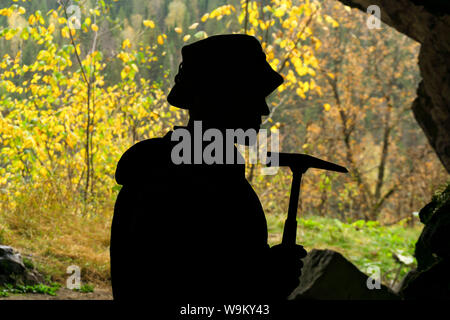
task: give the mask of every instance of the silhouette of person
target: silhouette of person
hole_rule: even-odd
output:
[[[189,110],[190,119],[186,127],[177,127],[163,137],[141,141],[126,151],[117,165],[116,176],[117,183],[123,186],[115,204],[111,238],[111,271],[114,300],[149,299],[154,303],[171,301],[177,304],[196,303],[220,303],[235,301],[273,302],[284,300],[297,285],[306,252],[300,244],[288,248],[279,245],[269,248],[266,219],[259,199],[245,177],[245,165],[238,161],[243,159],[235,147],[219,150],[226,158],[232,151],[232,163],[196,163],[195,157],[203,153],[210,142],[195,140],[195,124],[200,120],[203,131],[213,128],[226,135],[226,129],[260,129],[261,116],[270,114],[265,98],[283,82],[283,78],[270,67],[258,39],[248,35],[233,34],[212,36],[183,47],[181,64],[168,100],[171,105]],[[192,137],[190,146],[181,153],[190,163],[174,164],[173,151],[178,142],[173,134],[181,129]]]

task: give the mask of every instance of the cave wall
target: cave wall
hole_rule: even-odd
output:
[[[412,105],[412,110],[417,121],[446,169],[450,174],[450,2],[442,0],[338,0],[346,5],[367,12],[367,7],[371,5],[378,5],[381,10],[381,20],[395,29],[420,43],[419,63],[422,79],[417,90],[417,97]]]

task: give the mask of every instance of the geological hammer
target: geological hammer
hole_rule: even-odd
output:
[[[348,171],[345,167],[329,162],[320,159],[306,154],[290,153],[276,153],[268,152],[268,157],[271,159],[278,159],[278,163],[273,163],[271,162],[266,165],[276,167],[288,166],[291,170],[293,175],[290,196],[289,202],[288,215],[284,227],[282,240],[282,244],[288,246],[293,246],[296,244],[297,224],[297,213],[301,182],[302,175],[310,168],[320,169],[338,172],[347,173]]]

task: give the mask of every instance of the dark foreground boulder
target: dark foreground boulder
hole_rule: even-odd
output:
[[[20,253],[17,252],[11,247],[3,245],[0,245],[0,286],[4,286],[6,284],[19,284],[32,285],[44,282],[43,281],[43,278],[29,263],[25,264],[22,257]]]
[[[405,300],[450,300],[450,276],[449,272],[450,268],[450,262],[447,258],[436,263],[425,271],[420,271],[414,270],[409,273],[406,278],[400,293]]]
[[[380,285],[379,289],[372,286],[370,290],[367,282],[372,283],[368,276],[360,271],[357,267],[350,262],[339,253],[331,250],[321,250],[313,249],[303,261],[304,265],[300,279],[300,284],[292,293],[289,298],[291,300],[381,300],[397,300],[401,298],[384,285]]]

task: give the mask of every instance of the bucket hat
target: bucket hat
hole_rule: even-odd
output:
[[[194,92],[215,98],[219,95],[229,98],[234,96],[253,95],[267,96],[283,83],[283,77],[273,69],[266,60],[266,56],[259,41],[253,36],[242,34],[226,34],[212,36],[185,46],[181,50],[182,58],[177,75],[175,77],[175,83],[167,98],[168,102],[176,107],[190,110]]]

